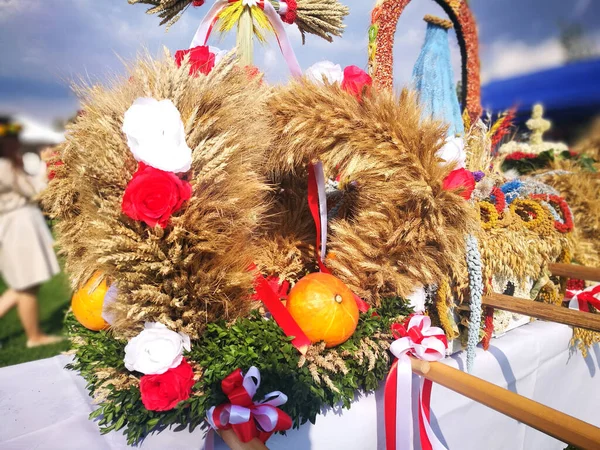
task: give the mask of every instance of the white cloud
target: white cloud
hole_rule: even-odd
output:
[[[573,8],[573,14],[575,18],[580,18],[586,11],[591,4],[591,0],[576,0],[576,1]]]
[[[0,23],[9,21],[13,16],[25,11],[30,12],[38,9],[43,2],[34,0],[0,0]]]
[[[263,62],[265,71],[273,69],[277,63],[277,55],[274,49],[270,48],[268,48],[264,53]]]
[[[501,40],[495,41],[492,45],[485,49],[484,57],[482,63],[482,81],[487,82],[491,80],[507,78],[548,68],[559,66],[566,62],[566,56],[564,51],[558,38],[551,38],[536,44],[529,44],[519,41],[509,41]]]

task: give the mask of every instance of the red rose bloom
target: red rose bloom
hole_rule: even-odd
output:
[[[367,87],[367,92],[372,85],[372,80],[371,76],[357,66],[349,66],[344,69],[344,74],[341,88],[345,91],[355,96],[359,99],[361,99],[364,87]]]
[[[463,189],[459,194],[460,195],[467,200],[470,198],[473,191],[475,187],[475,180],[473,174],[469,171],[463,168],[461,168],[452,171],[443,181],[443,189],[448,190],[454,190]]]
[[[190,62],[190,68],[189,75],[196,75],[200,73],[205,75],[209,74],[215,65],[215,54],[210,52],[208,46],[198,46],[191,49],[185,50],[178,50],[175,54],[175,61],[178,67],[180,67],[186,55],[190,54],[189,64]]]
[[[188,399],[191,394],[191,389],[195,382],[193,378],[194,374],[192,368],[184,358],[180,365],[160,375],[144,375],[140,380],[140,389],[142,402],[147,410],[156,411],[165,411],[173,409],[179,402]]]
[[[261,75],[261,73],[259,69],[255,66],[251,65],[246,65],[248,66],[244,66],[244,71],[245,71],[249,81],[253,80],[254,78],[262,76]],[[261,79],[260,83],[262,86],[263,82]]]
[[[289,24],[294,24],[297,18],[297,4],[296,0],[287,0],[287,6],[288,8],[286,13],[281,16],[282,17],[282,21]]]
[[[145,222],[148,226],[153,227],[158,224],[164,228],[172,214],[180,209],[183,203],[191,197],[192,189],[189,183],[178,178],[175,174],[157,169],[140,162],[138,169],[125,189],[122,205],[122,212],[133,219]]]

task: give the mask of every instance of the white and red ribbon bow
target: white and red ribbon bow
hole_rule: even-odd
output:
[[[293,77],[302,77],[302,71],[285,30],[284,22],[269,0],[252,0],[248,5],[252,6],[255,5],[263,10],[273,28],[276,37],[283,56]],[[212,31],[223,9],[230,4],[241,0],[216,0],[211,8],[201,22],[189,47],[205,46]]]
[[[443,330],[437,327],[431,327],[431,322],[429,316],[417,315],[410,316],[407,326],[396,324],[391,328],[396,339],[392,344],[390,348],[391,353],[397,358],[393,364],[385,384],[384,399],[386,442],[386,450],[413,450],[412,386],[412,371],[409,355],[427,361],[436,361],[444,358],[448,344]],[[447,448],[438,440],[430,426],[430,398],[432,385],[431,381],[424,379],[421,384],[419,400],[419,424],[421,448],[425,450],[443,450]]]
[[[288,430],[292,425],[292,418],[277,407],[287,403],[287,396],[279,391],[274,391],[266,395],[262,401],[253,403],[253,398],[260,384],[260,371],[253,365],[244,376],[241,369],[237,369],[220,382],[223,390],[231,402],[210,408],[207,412],[207,419],[210,425],[216,430],[232,429],[241,441],[246,443],[256,437],[264,443],[274,432]]]
[[[600,310],[600,284],[589,287],[583,290],[566,290],[565,297],[569,302],[569,308],[586,312],[589,312],[589,305],[591,305],[598,310]]]

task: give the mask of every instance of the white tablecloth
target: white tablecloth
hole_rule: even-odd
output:
[[[60,356],[52,358],[0,369],[0,448],[6,450],[58,449],[62,450],[79,449],[91,450],[127,448],[124,438],[119,432],[101,436],[96,424],[86,419],[93,406],[87,393],[84,380],[75,373],[62,369],[71,357]],[[600,427],[600,402],[600,348],[594,347],[585,359],[578,353],[570,353],[568,344],[572,332],[568,327],[551,323],[535,322],[513,331],[499,339],[493,340],[489,352],[478,349],[474,375]],[[450,450],[518,450],[563,450],[566,445],[494,411],[434,384],[432,396],[432,423],[439,436]],[[382,389],[375,393],[360,396],[350,410],[329,410],[317,419],[316,425],[307,424],[285,436],[274,435],[268,442],[269,449],[304,450],[367,450],[384,448],[383,410]],[[194,433],[166,431],[149,437],[141,444],[142,449],[203,449],[204,433],[198,429]],[[445,360],[448,365],[464,369],[465,355],[459,354]],[[224,448],[222,442],[216,442],[216,449]]]

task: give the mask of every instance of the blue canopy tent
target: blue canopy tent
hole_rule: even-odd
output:
[[[490,82],[482,88],[482,105],[484,109],[497,114],[512,107],[517,107],[517,122],[523,122],[530,117],[532,106],[536,103],[543,103],[545,111],[544,115],[554,122],[554,136],[567,139],[572,135],[571,129],[588,121],[596,115],[600,114],[600,59],[596,59],[566,64],[564,66],[508,79]]]

